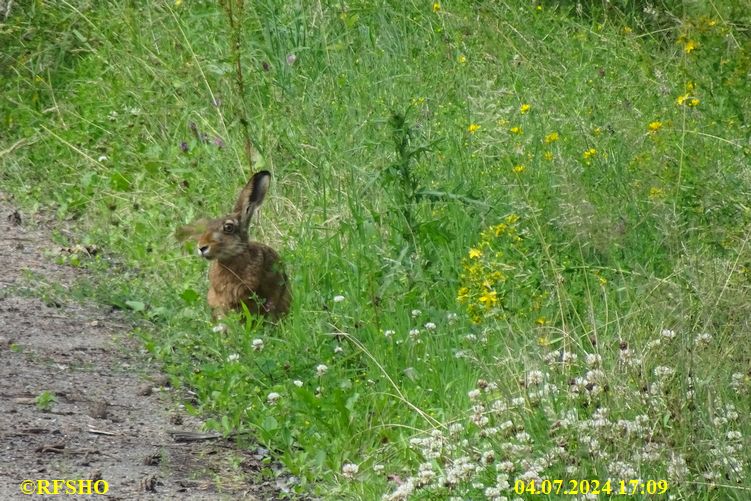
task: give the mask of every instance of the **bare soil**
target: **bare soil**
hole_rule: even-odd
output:
[[[265,450],[243,450],[224,440],[177,442],[172,431],[199,432],[201,422],[181,411],[167,379],[146,362],[137,340],[128,335],[132,327],[124,315],[105,306],[37,297],[47,284],[69,288],[85,270],[56,264],[48,257],[61,250],[49,240],[49,224],[40,216],[29,217],[18,212],[9,197],[0,193],[0,230],[4,236],[0,241],[0,499],[30,499],[20,491],[23,480],[88,479],[107,481],[109,499],[187,499],[204,500],[237,499],[283,499],[284,480],[259,482],[261,463],[265,458]],[[54,398],[47,409],[38,405],[45,395]],[[66,499],[82,499],[67,494]]]

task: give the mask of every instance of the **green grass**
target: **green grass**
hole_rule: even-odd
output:
[[[414,486],[416,499],[472,498],[514,497],[514,482],[538,479],[614,479],[666,480],[676,499],[747,499],[749,490],[750,369],[749,130],[751,119],[751,3],[742,2],[584,2],[580,10],[566,2],[383,2],[297,3],[262,0],[233,11],[234,30],[224,9],[212,2],[33,2],[17,7],[1,27],[0,180],[30,210],[45,208],[77,224],[76,244],[101,247],[96,257],[70,256],[67,264],[92,268],[100,277],[96,286],[82,284],[78,293],[127,309],[149,321],[140,333],[147,348],[179,385],[196,392],[190,408],[223,432],[251,430],[258,441],[271,448],[301,482],[296,488],[334,499],[378,499],[385,494]],[[251,232],[282,252],[295,298],[289,317],[280,326],[230,320],[228,332],[214,332],[205,300],[206,264],[172,238],[174,229],[199,217],[225,214],[249,174],[246,140],[252,141],[253,170],[270,169],[274,175],[268,199]],[[244,94],[239,92],[236,58],[240,57]]]

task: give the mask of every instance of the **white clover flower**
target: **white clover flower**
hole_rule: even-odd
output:
[[[333,297],[333,302],[338,303],[343,302],[345,299],[346,298],[342,295],[337,295]]]
[[[411,329],[409,332],[409,336],[414,339],[418,337],[420,333],[420,330],[418,329]]]
[[[527,373],[527,385],[538,385],[542,383],[544,379],[544,375],[542,371],[536,370],[532,370]]]
[[[673,452],[670,457],[670,461],[668,464],[668,476],[673,482],[687,478],[690,474],[686,460],[682,455]]]
[[[108,157],[106,155],[102,155],[97,158],[98,162],[104,162],[108,160]]]
[[[384,331],[384,336],[388,338],[392,337],[395,333],[395,331],[390,329]]]
[[[276,392],[272,392],[268,394],[267,399],[268,403],[273,405],[274,404],[281,398],[280,394]]]
[[[561,363],[565,364],[574,363],[577,361],[578,357],[579,356],[575,353],[569,352],[563,352],[561,356]]]
[[[502,491],[508,491],[511,487],[509,480],[509,475],[505,474],[500,474],[496,476],[496,487]],[[500,501],[507,501],[507,499],[504,495],[500,499]]]
[[[319,364],[316,368],[316,375],[319,377],[323,376],[328,370],[328,366],[324,364]]]
[[[431,331],[436,330],[437,327],[435,323],[431,322],[427,322],[424,326],[426,330],[427,330]]]
[[[461,433],[459,432],[463,431],[464,427],[462,424],[457,422],[458,423],[452,423],[448,428],[448,432],[453,435],[456,434]]]
[[[638,475],[634,467],[628,463],[621,461],[615,461],[607,467],[609,471],[612,476],[618,479],[639,479]]]
[[[593,368],[600,367],[602,363],[602,359],[601,355],[590,353],[586,355],[585,360],[587,366]]]
[[[382,501],[404,501],[408,500],[414,491],[416,486],[413,478],[408,478],[407,480],[397,487],[395,491],[389,494],[385,494],[382,498]]]
[[[725,417],[730,421],[735,421],[739,418],[739,414],[736,410],[735,406],[731,403],[729,403],[725,405]]]
[[[661,333],[660,333],[662,337],[664,337],[668,339],[671,339],[675,338],[676,334],[673,330],[667,329],[662,329]]]
[[[586,380],[591,383],[598,383],[603,381],[607,378],[603,370],[597,369],[592,369],[586,373]]]
[[[480,396],[481,392],[479,389],[474,389],[468,392],[469,399],[471,400],[475,400]]]
[[[252,341],[252,347],[254,351],[262,351],[264,347],[264,342],[262,339],[258,338]]]
[[[715,427],[720,427],[726,425],[728,422],[727,418],[718,416],[713,418],[713,423]]]
[[[344,351],[342,347],[340,346],[336,346],[334,349],[334,353],[337,354],[342,353]]]
[[[230,362],[234,362],[238,361],[240,357],[239,354],[238,354],[234,353],[236,354],[231,354],[227,357],[227,361]]]
[[[342,474],[345,478],[352,479],[356,476],[359,470],[358,465],[350,463],[342,465]]]
[[[413,309],[411,312],[411,315],[414,319],[422,314],[421,310],[417,309]]]
[[[496,465],[496,469],[498,472],[511,473],[515,470],[515,466],[513,462],[511,461],[506,460],[506,461],[501,462]]]
[[[423,486],[428,485],[435,477],[435,473],[432,468],[432,463],[422,463],[419,467],[417,477],[418,485]]]
[[[526,401],[524,397],[515,397],[510,402],[512,407],[522,407],[525,405]]]
[[[747,384],[746,384],[748,380],[746,375],[742,372],[738,372],[731,375],[731,379],[730,386],[738,395],[745,393],[747,389]]]
[[[491,408],[494,413],[500,414],[504,412],[508,409],[508,406],[504,400],[500,399],[493,401],[491,405]]]
[[[500,431],[504,431],[512,429],[513,427],[514,426],[512,421],[511,420],[507,420],[499,425]]]
[[[699,347],[703,347],[709,345],[713,338],[711,334],[707,333],[703,333],[699,335],[694,339],[695,346]]]
[[[450,323],[454,323],[458,318],[458,317],[457,313],[452,312],[448,312],[450,313],[447,313],[447,321]]]
[[[657,347],[661,345],[661,339],[656,339],[649,341],[646,346],[646,351],[650,351]]]
[[[734,431],[730,430],[732,431],[728,431],[726,435],[728,440],[734,441],[735,440],[740,440],[742,437],[742,433],[738,431]]]
[[[484,491],[485,498],[492,499],[500,498],[501,494],[501,490],[499,488],[495,487],[487,487]]]
[[[225,324],[221,323],[218,324],[212,328],[212,332],[217,333],[222,333],[226,332],[228,328]]]
[[[293,383],[296,387],[301,387],[303,386],[303,382],[300,380],[294,380]]]
[[[373,471],[378,474],[382,473],[384,471],[385,467],[383,464],[374,464],[372,468]]]
[[[519,442],[528,442],[531,440],[531,436],[527,433],[522,431],[516,434],[515,437]]]

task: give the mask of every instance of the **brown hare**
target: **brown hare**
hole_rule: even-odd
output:
[[[231,214],[215,219],[203,219],[178,229],[176,235],[180,241],[190,237],[196,238],[199,255],[210,261],[208,299],[214,318],[219,318],[232,309],[241,311],[244,303],[252,314],[263,314],[275,320],[283,316],[289,311],[291,296],[288,281],[277,252],[267,245],[249,240],[248,229],[253,214],[263,201],[269,186],[271,175],[268,171],[260,171],[253,176],[242,190]]]

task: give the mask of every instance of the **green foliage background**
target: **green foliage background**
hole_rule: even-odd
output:
[[[302,480],[299,487],[338,497],[374,499],[394,487],[371,466],[385,463],[387,472],[405,476],[423,461],[408,440],[469,415],[469,392],[480,378],[496,381],[501,395],[515,395],[519,377],[553,348],[617,358],[620,345],[645,343],[666,327],[683,338],[678,351],[645,361],[640,386],[656,366],[671,363],[680,369],[669,400],[665,441],[690,458],[692,481],[671,488],[678,496],[741,500],[751,486],[746,476],[727,475],[715,490],[698,480],[711,460],[708,445],[719,433],[711,424],[717,402],[734,402],[744,417],[738,428],[750,435],[749,403],[727,386],[732,374],[749,372],[748,244],[751,138],[751,4],[747,2],[466,2],[285,2],[274,0],[227,2],[18,2],[0,28],[0,180],[29,210],[49,210],[77,227],[76,242],[103,248],[99,257],[69,262],[96,270],[100,278],[77,292],[129,310],[149,321],[140,335],[177,383],[197,392],[191,408],[223,432],[250,428]],[[253,141],[252,168],[273,171],[272,188],[252,237],[273,245],[284,257],[294,292],[293,312],[280,327],[230,321],[228,333],[214,332],[204,300],[206,265],[171,238],[175,226],[227,211],[249,174],[246,137]],[[523,244],[492,244],[483,234],[513,213],[521,219]],[[484,282],[493,269],[507,273],[502,302],[478,301],[493,285]],[[482,257],[482,272],[467,272],[470,248],[502,250],[502,254]],[[544,445],[551,423],[540,415],[523,418]],[[701,332],[713,333],[713,346],[698,355],[691,341]],[[581,474],[605,474],[607,469],[592,458],[582,460]],[[697,402],[687,407],[680,397],[698,376]],[[357,484],[340,474],[346,462],[360,465]],[[456,301],[462,288],[474,291],[471,303]],[[643,478],[664,477],[665,471],[643,469]],[[243,94],[238,91],[237,57],[243,69]],[[266,397],[273,391],[282,397],[273,406]],[[252,339],[263,339],[264,350],[253,349]],[[234,30],[226,13],[232,5],[236,24]]]

